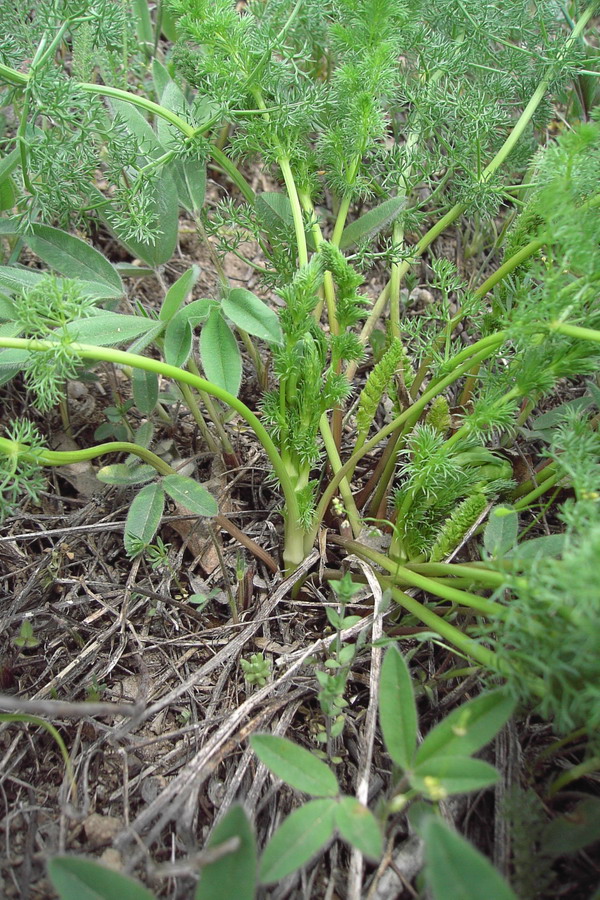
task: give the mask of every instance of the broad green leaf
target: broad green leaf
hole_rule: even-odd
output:
[[[22,224],[18,217],[0,217],[0,235],[11,236],[19,235],[22,229]]]
[[[200,274],[200,267],[193,265],[180,276],[180,277],[168,290],[166,294],[160,310],[159,317],[162,321],[167,322],[171,320],[189,294],[192,290]]]
[[[131,556],[135,555],[137,549],[136,540],[147,544],[151,542],[157,531],[162,517],[164,506],[164,491],[161,483],[157,482],[144,486],[135,497],[128,512],[125,525],[124,543],[127,554]]]
[[[218,515],[218,506],[216,500],[203,486],[193,479],[179,474],[166,475],[162,480],[163,487],[170,497],[196,515],[210,517]]]
[[[282,228],[286,230],[293,230],[294,226],[293,221],[293,216],[291,204],[287,195],[281,192],[263,192],[256,195],[255,200],[255,207],[258,218],[262,226],[267,233],[274,231],[279,233]]]
[[[128,348],[128,352],[139,354],[154,342],[165,330],[165,323],[151,319],[149,320],[152,324],[145,333],[132,342]]]
[[[215,305],[214,301],[205,298],[193,301],[178,311],[168,323],[165,335],[164,348],[165,359],[167,363],[180,367],[186,363],[192,348],[192,335],[193,329],[197,324],[206,320],[211,310]]]
[[[206,162],[202,159],[189,158],[184,160],[173,159],[168,165],[168,169],[173,177],[176,184],[179,203],[182,207],[192,214],[196,214],[201,210],[204,203],[206,188]]]
[[[178,16],[172,11],[161,4],[161,12],[162,16],[161,27],[162,32],[167,39],[174,44],[178,38],[176,24]]]
[[[114,485],[135,485],[145,483],[156,476],[156,471],[152,466],[145,464],[131,466],[124,463],[119,463],[108,465],[98,470],[96,476],[101,482]]]
[[[213,831],[206,845],[207,849],[216,847],[232,838],[238,838],[240,843],[238,849],[202,868],[198,885],[194,896],[194,900],[254,900],[257,877],[257,850],[253,829],[242,807],[237,805],[231,807]]]
[[[222,302],[222,311],[233,323],[247,332],[268,342],[282,344],[283,337],[278,317],[275,312],[268,307],[265,302],[249,291],[243,288],[233,288]]]
[[[148,332],[156,323],[152,320],[137,316],[100,312],[100,314],[77,320],[67,326],[67,330],[77,342],[93,344],[99,346],[111,346],[128,342]]]
[[[13,349],[3,349],[0,353],[0,367],[2,384],[14,377],[23,367],[29,358],[31,354],[25,350]]]
[[[259,871],[261,884],[276,883],[309,861],[319,849],[326,845],[334,833],[337,802],[332,799],[316,799],[309,802],[293,812],[287,817],[268,843],[261,858]]]
[[[122,297],[124,290],[120,275],[114,267],[100,252],[83,240],[57,228],[48,225],[34,224],[30,232],[24,233],[23,238],[36,255],[63,276],[101,284],[111,289],[113,297]]]
[[[396,646],[391,646],[386,653],[382,666],[379,693],[379,716],[385,747],[394,763],[404,770],[410,769],[414,759],[417,742],[417,714],[411,677],[406,662]]]
[[[181,368],[185,365],[190,355],[192,348],[192,329],[188,320],[180,315],[176,315],[168,324],[165,332],[164,345],[164,356],[167,363]]]
[[[175,181],[180,204],[187,210],[192,213],[198,212],[204,204],[206,185],[206,165],[204,160],[189,158],[184,160],[175,159],[168,164],[168,168]],[[177,84],[171,80],[166,85],[161,97],[161,104],[185,119],[189,119],[189,107],[183,93]],[[157,131],[163,147],[168,150],[173,144],[177,146],[180,142],[180,136],[175,127],[160,118],[157,123]]]
[[[143,278],[154,275],[154,270],[151,268],[132,264],[132,263],[121,262],[119,263],[115,263],[115,268],[122,277],[135,278]]]
[[[337,803],[335,814],[335,820],[336,826],[342,838],[352,846],[356,848],[366,857],[372,860],[377,860],[381,857],[383,850],[383,840],[381,830],[373,814],[362,804],[356,798],[348,796],[342,796]]]
[[[17,147],[0,160],[0,183],[4,180],[12,175],[19,165],[21,161],[21,156],[19,148]]]
[[[490,512],[488,522],[485,529],[483,541],[485,549],[492,557],[500,557],[513,548],[517,540],[518,530],[518,515],[516,511],[504,506],[496,506]]]
[[[50,880],[61,900],[118,900],[155,900],[154,895],[138,882],[130,878],[91,860],[74,857],[65,856],[52,858],[48,864],[48,872]]]
[[[151,415],[155,408],[158,400],[159,387],[158,382],[158,377],[156,373],[144,370],[134,367],[132,377],[132,385],[133,397],[138,410],[144,415]]]
[[[0,319],[4,321],[12,321],[16,315],[16,311],[14,303],[8,296],[0,294]]]
[[[522,542],[508,552],[504,554],[505,558],[532,559],[539,557],[547,558],[560,556],[564,549],[566,538],[566,534],[562,533],[545,535]]]
[[[149,49],[154,47],[154,35],[148,0],[133,0],[132,4],[137,35],[139,41],[141,45],[147,44]]]
[[[0,288],[10,292],[17,292],[37,286],[42,280],[48,277],[48,272],[39,270],[24,268],[17,266],[0,266]],[[115,299],[114,289],[106,285],[95,282],[84,281],[80,280],[78,286],[83,296],[98,299]],[[59,277],[57,281],[59,285],[62,281]]]
[[[114,111],[124,122],[127,128],[137,140],[140,156],[144,157],[157,158],[163,155],[164,150],[159,139],[151,126],[140,111],[128,102],[110,98],[110,102]]]
[[[509,719],[514,711],[516,703],[504,690],[500,689],[484,693],[454,710],[427,735],[416,753],[416,766],[434,757],[449,756],[468,756],[478,751],[492,739]]]
[[[313,796],[328,797],[336,797],[339,793],[339,787],[336,777],[329,767],[310,752],[297,744],[285,738],[267,734],[255,734],[250,740],[252,748],[260,760],[278,777],[294,788]]]
[[[150,445],[154,432],[154,427],[151,421],[146,421],[137,427],[135,431],[134,438],[135,443],[143,447],[148,448]],[[135,455],[132,455],[128,458],[127,465],[139,464],[139,460]]]
[[[234,335],[218,309],[212,309],[208,319],[202,330],[200,338],[200,352],[203,368],[208,380],[237,396],[240,387],[242,367],[240,352]]]
[[[152,63],[152,76],[157,96],[160,102],[163,93],[169,83],[172,81],[171,76],[167,68],[155,57]]]
[[[178,233],[179,213],[176,187],[172,177],[164,167],[150,191],[148,206],[149,211],[154,214],[158,226],[152,240],[142,241],[127,235],[125,224],[116,222],[110,211],[110,206],[100,210],[100,216],[114,236],[135,256],[154,269],[170,260],[176,248]],[[106,199],[100,192],[95,192],[104,204]]]
[[[344,228],[339,245],[341,250],[347,249],[365,238],[372,238],[380,231],[395,220],[403,209],[406,201],[403,197],[396,197],[388,200],[366,213]]]
[[[0,181],[0,211],[12,210],[16,204],[18,196],[16,186],[12,177],[8,177]]]
[[[467,756],[437,756],[416,765],[409,777],[411,786],[422,793],[426,797],[435,802],[451,795],[467,793],[485,788],[495,783],[499,777],[498,771],[485,761]]]
[[[541,853],[555,857],[577,852],[600,840],[600,797],[590,796],[581,802],[567,815],[555,819],[544,828],[541,844]]]
[[[426,871],[426,879],[435,900],[518,900],[511,888],[487,859],[469,843],[437,819],[433,818],[424,825],[423,834],[425,841]]]

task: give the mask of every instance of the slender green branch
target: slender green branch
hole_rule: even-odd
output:
[[[421,574],[398,563],[386,556],[358,542],[335,536],[331,536],[334,542],[343,546],[347,551],[376,564],[389,571],[393,583],[415,587],[455,604],[468,607],[480,614],[495,619],[503,620],[507,615],[507,609],[502,605],[488,599],[464,590],[460,590],[450,584],[443,583]]]
[[[304,223],[301,206],[295,182],[289,161],[286,157],[282,156],[278,161],[283,176],[291,206],[297,245],[299,266],[305,266],[308,262],[308,253]]]
[[[294,488],[277,449],[270,436],[256,415],[239,399],[220,387],[190,372],[157,360],[117,349],[74,343],[70,347],[73,355],[79,358],[113,363],[154,372],[178,382],[183,382],[220,400],[237,411],[253,430],[266,453],[280,482],[285,499],[289,520],[296,524],[299,516],[299,510]],[[0,347],[25,350],[32,352],[52,351],[55,345],[53,341],[32,340],[24,338],[12,338],[0,337]]]
[[[357,463],[386,437],[413,417],[416,420],[422,411],[433,398],[468,371],[471,366],[477,362],[486,358],[493,353],[497,345],[493,345],[480,351],[474,358],[460,366],[430,389],[415,403],[378,432],[347,460],[342,467],[335,475],[325,490],[318,505],[311,537],[311,543],[313,543],[320,524],[335,493],[342,478],[353,472]],[[504,338],[503,334],[497,343],[500,344]]]
[[[345,507],[348,519],[355,537],[359,536],[361,529],[361,519],[354,500],[349,483],[347,478],[343,478],[340,483],[339,488]],[[324,413],[321,417],[319,424],[326,451],[334,474],[341,469],[342,465],[326,414]]]

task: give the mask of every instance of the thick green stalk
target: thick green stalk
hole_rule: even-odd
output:
[[[62,466],[90,460],[109,453],[127,453],[135,455],[150,465],[158,472],[165,475],[173,473],[173,469],[159,457],[151,451],[135,443],[120,441],[108,442],[93,447],[70,451],[53,451],[46,449],[37,451],[29,450],[24,452],[20,451],[25,459],[46,466]],[[18,443],[5,438],[0,438],[0,452],[11,455],[11,447]],[[26,445],[17,445],[21,447]]]
[[[558,321],[554,321],[549,326],[551,330],[567,336],[582,340],[591,341],[600,343],[600,330],[574,325]]]
[[[339,488],[345,507],[346,513],[355,537],[359,535],[362,527],[360,516],[353,497],[349,483],[347,478],[343,478],[340,483]],[[332,470],[334,474],[341,469],[342,464],[338,452],[337,448],[326,414],[322,413],[319,424],[321,433]]]
[[[476,660],[479,664],[492,671],[502,671],[502,665],[496,654],[477,641],[467,636],[453,625],[404,592],[395,587],[389,578],[376,573],[377,578],[385,589],[389,589],[394,600],[408,612],[429,628],[438,634],[450,644],[455,647],[466,656]]]
[[[283,176],[291,206],[295,232],[298,252],[298,263],[300,267],[304,266],[308,264],[308,253],[304,223],[301,206],[295,182],[289,161],[286,157],[283,156],[277,160]]]
[[[490,618],[503,620],[507,616],[508,610],[502,605],[470,592],[458,589],[450,585],[423,575],[398,563],[386,556],[358,542],[336,537],[334,542],[341,545],[350,552],[387,570],[390,574],[391,580],[396,584],[410,585],[455,604],[468,607],[480,614]]]

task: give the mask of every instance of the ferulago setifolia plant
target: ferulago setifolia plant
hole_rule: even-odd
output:
[[[140,41],[126,3],[53,1],[27,11],[0,4],[10,37],[0,51],[0,75],[7,118],[0,171],[6,256],[0,275],[4,378],[23,370],[41,411],[63,401],[66,381],[103,361],[120,365],[131,374],[134,404],[148,420],[169,417],[157,378],[172,384],[171,399],[185,402],[209,447],[235,459],[225,415],[232,409],[251,428],[267,455],[283,499],[283,562],[289,572],[303,561],[338,494],[354,541],[339,539],[347,548],[374,560],[359,539],[365,519],[387,519],[394,526],[390,553],[376,558],[397,601],[462,652],[494,671],[515,676],[537,697],[546,697],[543,672],[522,678],[528,661],[500,653],[493,642],[512,617],[504,602],[507,587],[525,603],[521,624],[536,582],[554,584],[569,560],[504,559],[505,548],[475,567],[443,562],[480,526],[498,501],[524,513],[571,484],[580,502],[595,507],[597,486],[576,484],[563,447],[531,482],[517,487],[505,451],[538,403],[551,395],[560,380],[594,372],[600,343],[598,213],[599,127],[593,116],[540,148],[539,139],[552,113],[552,100],[581,73],[594,76],[584,43],[598,4],[572,3],[564,15],[554,2],[487,4],[466,0],[429,4],[356,0],[249,3],[241,14],[228,0],[171,0],[179,40],[167,58]],[[217,506],[202,487],[180,476],[151,450],[152,430],[69,454],[50,453],[35,434],[15,428],[2,439],[4,503],[13,505],[20,485],[35,499],[33,468],[122,451],[140,459],[104,469],[104,480],[140,485],[125,540],[130,554],[147,547],[159,526],[166,492],[200,515],[215,515]],[[443,230],[467,220],[480,237],[503,204],[513,209],[515,221],[497,240],[505,255],[490,274],[465,280],[447,259],[431,259],[433,302],[415,316],[404,309],[402,282]],[[116,267],[68,228],[98,227],[98,220],[166,286],[159,313],[138,305],[126,315],[114,311],[132,266]],[[201,236],[210,237],[217,277],[212,296],[190,300],[198,273],[191,269],[167,290],[162,269],[177,248],[178,206],[187,210]],[[248,239],[258,244],[264,260],[247,260],[277,298],[277,313],[248,289],[231,286],[221,261],[226,253],[244,259]],[[405,593],[407,585],[489,622],[490,630],[466,631]],[[242,344],[265,391],[256,410],[239,400]],[[205,205],[206,161],[217,168],[230,190],[218,204]],[[386,336],[367,378],[359,377],[376,324],[384,319]],[[257,193],[242,173],[247,163],[259,166],[281,189]],[[22,246],[29,246],[57,275],[17,265]],[[375,461],[371,478],[357,494],[356,466],[365,457]],[[367,285],[373,266],[387,274],[385,286],[376,299]],[[593,471],[598,445],[587,441],[588,473]],[[379,413],[387,395],[392,410],[384,426]],[[342,438],[345,415],[355,436]]]

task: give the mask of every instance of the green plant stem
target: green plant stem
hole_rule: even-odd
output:
[[[488,357],[496,348],[496,343],[484,339],[471,349],[485,342],[486,346],[470,360],[439,381],[432,387],[415,403],[378,432],[347,460],[339,471],[334,476],[324,492],[318,505],[315,518],[315,522],[308,538],[311,547],[314,542],[318,528],[337,489],[341,480],[345,476],[351,479],[351,475],[360,459],[372,450],[382,440],[412,418],[416,421],[423,410],[431,400],[464,374],[475,363]],[[497,343],[501,343],[504,338],[497,335]],[[0,346],[4,345],[0,338]]]
[[[563,788],[574,781],[600,770],[600,757],[596,756],[588,759],[576,766],[574,766],[561,774],[551,785],[548,792],[548,797],[553,797]]]
[[[128,103],[163,119],[178,129],[186,138],[191,139],[208,131],[221,120],[221,114],[217,115],[197,128],[191,125],[178,115],[167,108],[160,105],[149,99],[115,87],[79,81],[78,85],[84,92],[113,98]],[[211,155],[217,164],[222,167],[232,181],[239,189],[248,203],[254,204],[255,194],[251,187],[237,168],[219,148],[211,144],[209,148]],[[19,72],[0,62],[0,78],[9,83],[25,87],[29,82],[31,74]]]
[[[481,173],[480,180],[483,184],[500,168],[521,138],[536,110],[542,100],[554,73],[558,60],[548,70],[502,146],[488,165]],[[422,255],[444,230],[452,224],[469,208],[466,203],[457,203],[424,234],[411,251],[411,259],[405,261],[399,266],[398,275],[401,281],[417,259]],[[566,49],[578,40],[594,13],[594,4],[591,4],[582,14],[566,42]],[[383,302],[374,316],[375,306],[362,330],[360,337],[362,344],[366,343],[385,304]],[[356,370],[357,362],[350,362],[346,370],[346,374],[349,380],[353,380]],[[390,291],[388,283],[386,290]]]
[[[556,485],[562,477],[562,473],[556,472],[547,478],[540,484],[518,500],[514,505],[515,510],[520,511],[528,508],[541,496]]]
[[[531,241],[514,254],[507,260],[478,287],[474,293],[476,297],[481,298],[490,291],[501,281],[508,275],[512,273],[516,268],[533,255],[544,246],[547,240],[543,239],[536,239]]]
[[[112,348],[74,343],[70,346],[74,356],[83,359],[109,362],[153,372],[176,381],[185,383],[220,400],[238,412],[252,429],[267,455],[279,480],[285,499],[289,519],[297,526],[299,511],[294,489],[288,474],[275,445],[270,436],[258,418],[242,401],[222,388],[190,372],[151,358]],[[25,338],[12,338],[0,337],[0,347],[37,352],[51,351],[55,345],[53,341],[32,340]]]
[[[502,671],[504,666],[495,653],[477,641],[467,636],[457,628],[416,600],[395,586],[390,578],[376,573],[377,578],[384,589],[389,589],[394,600],[407,611],[430,629],[438,634],[466,656],[473,659],[481,665],[494,671]],[[509,674],[507,669],[505,674]]]
[[[334,542],[343,546],[347,550],[368,561],[375,563],[388,571],[393,582],[418,588],[450,602],[462,606],[466,606],[480,614],[495,619],[503,620],[506,616],[508,611],[504,606],[488,599],[434,580],[402,565],[398,564],[384,555],[358,542],[335,536],[331,536]]]
[[[115,441],[102,444],[91,447],[73,451],[53,451],[45,449],[38,451],[25,451],[23,455],[27,459],[45,466],[62,466],[90,460],[111,453],[127,453],[135,455],[150,465],[161,474],[171,474],[174,470],[158,456],[151,451],[137,444],[130,442]],[[0,451],[8,452],[8,445],[15,443],[4,438],[0,438]]]
[[[308,252],[301,204],[292,171],[287,157],[283,156],[277,160],[283,176],[291,206],[296,238],[298,254],[298,265],[301,267],[308,264]]]
[[[401,275],[399,263],[392,263],[389,284],[390,328],[392,337],[400,338],[400,301]],[[396,220],[393,225],[392,240],[394,245],[400,245],[404,237],[404,232],[402,227]]]
[[[600,343],[600,330],[574,325],[558,321],[555,321],[550,324],[550,330],[573,338]]]
[[[323,295],[314,312],[315,318],[319,322],[321,317],[323,308],[323,297],[327,308],[327,316],[331,334],[335,335],[339,334],[339,325],[337,321],[336,308],[335,287],[331,272],[325,271],[323,279]],[[323,235],[319,224],[316,220],[314,207],[310,198],[305,192],[298,190],[298,196],[303,210],[312,219],[311,231],[317,252],[320,245],[323,241]]]
[[[361,521],[349,483],[347,478],[343,478],[340,482],[339,488],[345,507],[346,513],[355,537],[359,536],[361,529]],[[342,465],[337,448],[326,414],[325,413],[320,418],[319,425],[327,454],[332,470],[334,474],[341,469]]]
[[[205,391],[199,391],[201,398],[205,406],[209,416],[215,427],[219,436],[223,452],[234,457],[235,453],[228,436],[223,426],[221,418],[211,399],[209,392]],[[194,359],[191,356],[187,363],[187,367],[192,374],[198,378],[201,378],[200,372]]]
[[[513,500],[521,497],[527,494],[532,490],[538,487],[541,483],[555,474],[557,469],[557,464],[556,460],[552,460],[539,471],[535,474],[534,478],[528,480],[515,489],[512,495]]]
[[[447,577],[462,576],[472,582],[477,582],[495,589],[502,587],[505,583],[505,577],[499,572],[483,568],[480,564],[468,564],[434,563],[429,562],[425,563],[404,563],[405,568],[423,575],[433,577]]]
[[[219,454],[220,450],[218,445],[213,436],[210,432],[199,408],[193,393],[189,385],[184,384],[180,384],[180,389],[185,400],[187,406],[207,446],[212,453]]]
[[[377,516],[380,509],[385,500],[388,489],[396,467],[397,458],[400,448],[400,442],[403,436],[407,432],[409,426],[405,426],[398,429],[390,438],[390,442],[386,448],[387,458],[385,464],[369,506],[369,510],[372,516]]]

